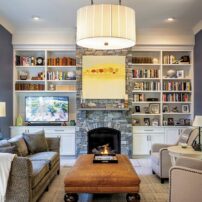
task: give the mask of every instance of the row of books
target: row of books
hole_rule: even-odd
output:
[[[160,74],[160,70],[156,69],[133,69],[132,72],[133,78],[159,78]]]
[[[57,72],[52,71],[48,71],[47,74],[47,80],[76,80],[76,76],[75,76],[76,74],[75,73],[71,74],[68,73],[70,72],[56,71]]]
[[[185,82],[173,81],[167,81],[169,82],[164,82],[163,85],[163,90],[172,91],[191,91],[191,82],[189,81]]]
[[[145,101],[145,95],[142,93],[138,94],[133,94],[133,101],[136,102],[140,102]]]
[[[48,66],[72,66],[76,65],[76,59],[69,57],[55,57],[51,58],[48,58],[47,63]]]
[[[165,94],[164,92],[162,99],[163,101],[168,102],[190,102],[191,100],[191,95],[187,93],[173,93]]]
[[[31,91],[38,90],[44,90],[45,89],[45,85],[43,84],[35,84],[21,83],[16,83],[15,86],[15,90],[33,90]]]
[[[151,57],[132,57],[132,63],[142,63],[149,64],[153,63],[153,58]]]
[[[160,82],[158,81],[159,82],[155,81],[150,81],[152,82],[135,82],[134,86],[134,90],[146,90],[150,91],[154,90],[152,91],[156,90],[160,90],[161,86]]]

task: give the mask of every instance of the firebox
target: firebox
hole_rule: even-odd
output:
[[[101,148],[107,145],[109,148],[109,153],[121,154],[121,149],[120,145],[121,141],[120,138],[121,134],[120,131],[112,128],[102,127],[99,128],[93,129],[89,131],[88,132],[88,153],[90,154],[95,153],[99,153]]]

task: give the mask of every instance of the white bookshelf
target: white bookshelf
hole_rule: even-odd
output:
[[[145,126],[144,119],[149,117],[151,125],[152,127],[152,120],[158,120],[159,126],[163,126],[169,118],[174,120],[172,121],[176,124],[183,120],[190,120],[190,124],[193,120],[194,104],[194,98],[193,91],[194,93],[193,76],[193,47],[160,47],[136,47],[130,52],[128,64],[131,69],[132,78],[130,80],[131,86],[136,87],[131,90],[132,118],[132,123],[136,126]],[[159,105],[159,114],[149,113],[145,113],[145,109],[147,109],[153,104]],[[172,77],[168,75],[168,70],[172,70],[176,73]],[[188,56],[190,61],[178,61],[181,59],[188,59],[183,56]],[[153,98],[158,99],[155,101],[148,101],[147,98]],[[167,112],[163,111],[166,107],[170,110]],[[153,85],[157,86],[157,82],[160,82],[160,88]],[[136,112],[137,106],[140,111],[141,112]],[[189,110],[187,111],[183,111],[183,107]],[[136,89],[139,83],[140,89]],[[148,89],[152,87],[153,89]]]
[[[76,46],[59,47],[55,46],[54,47],[46,46],[40,48],[29,46],[24,46],[20,47],[15,47],[13,53],[13,107],[14,111],[13,116],[13,125],[15,125],[16,119],[18,115],[21,115],[24,120],[25,116],[25,96],[69,96],[69,120],[76,120],[76,86],[77,82],[76,77],[76,70],[77,66],[75,61],[76,57]],[[36,87],[20,89],[15,87],[19,84],[31,85],[43,85],[43,88]],[[59,60],[60,64],[48,64],[48,58],[62,58]],[[52,78],[48,78],[48,72],[56,72],[54,73],[63,76]],[[43,58],[43,65],[37,65],[35,60],[38,56]],[[22,63],[24,57],[28,57],[28,62],[32,61],[33,56],[35,62],[30,64]],[[61,64],[63,58],[72,58],[72,60],[69,59],[71,65],[65,63],[65,65]],[[22,80],[19,75],[23,72],[26,72],[28,76],[26,80]],[[38,80],[38,75],[41,71],[43,74],[41,80]],[[23,58],[19,60],[17,64],[17,60],[16,55]],[[67,76],[73,73],[74,78]],[[53,84],[53,90],[49,87]],[[54,62],[55,60],[51,60]]]

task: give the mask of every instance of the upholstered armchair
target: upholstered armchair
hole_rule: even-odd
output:
[[[164,180],[169,178],[169,169],[172,167],[171,160],[169,153],[167,149],[169,146],[173,146],[174,145],[162,144],[153,144],[151,150],[151,165],[153,174],[155,174],[160,177],[161,181],[161,183],[164,183]],[[198,130],[196,129],[186,128],[180,136],[179,139],[175,145],[179,144],[180,143],[186,143],[190,146],[192,146],[193,143],[198,135]]]
[[[169,191],[169,202],[201,202],[202,200],[201,194],[202,188],[202,159],[197,159],[189,158],[181,157],[183,158],[179,158],[176,162],[176,166],[174,166],[170,169],[169,176],[170,180]]]

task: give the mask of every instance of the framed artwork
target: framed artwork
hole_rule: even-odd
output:
[[[177,70],[177,75],[176,73],[177,77],[178,78],[184,78],[184,70]]]
[[[163,105],[163,112],[166,113],[170,111],[169,106],[167,105]]]
[[[83,66],[82,67],[82,95],[84,99],[124,99],[125,94],[125,76],[125,56],[83,56],[82,61]]]
[[[150,118],[144,118],[144,124],[145,126],[149,126],[150,124]]]
[[[138,113],[140,112],[140,106],[135,106],[135,112]]]
[[[190,119],[184,119],[184,125],[186,126],[190,126]]]
[[[160,104],[153,104],[153,103],[149,105],[149,113],[152,114],[159,114],[160,112]]]
[[[168,118],[168,124],[169,126],[173,126],[174,124],[174,119],[172,118]]]
[[[189,113],[190,112],[189,107],[189,105],[182,105],[182,113]]]
[[[159,120],[155,118],[153,119],[152,120],[152,126],[158,126],[159,124]]]

